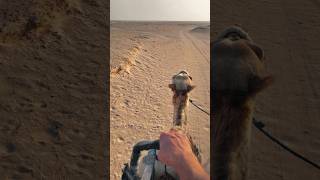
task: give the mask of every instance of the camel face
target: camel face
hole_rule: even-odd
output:
[[[212,66],[213,76],[214,91],[222,95],[230,95],[253,96],[268,86],[272,82],[272,77],[267,75],[263,61],[263,50],[258,45],[254,44],[250,37],[241,29],[237,27],[232,27],[227,29],[218,36],[217,40],[211,43]]]
[[[180,72],[172,77],[172,84],[169,84],[169,88],[174,92],[176,96],[181,96],[186,94],[190,92],[195,86],[192,85],[192,78],[187,71],[180,71]]]

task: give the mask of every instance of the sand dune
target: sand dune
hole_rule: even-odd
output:
[[[110,50],[110,56],[112,60],[111,62],[110,60],[110,70],[112,75],[122,72],[128,72],[132,65],[134,65],[136,57],[137,56],[141,53],[141,44],[135,37],[138,35],[131,34],[124,31],[120,29],[115,28],[111,28],[111,32],[110,33],[111,39],[110,46],[112,47]],[[126,38],[126,41],[122,40]]]
[[[107,45],[105,14],[107,10],[106,2],[95,0],[87,1],[65,0],[54,1],[48,0],[13,0],[0,2],[0,127],[0,179],[103,179],[103,130],[104,98],[105,94],[104,89],[103,73],[106,69]]]
[[[196,27],[189,31],[192,32],[196,33],[205,34],[210,33],[210,25],[206,25],[208,26],[200,26]]]
[[[201,39],[189,31],[200,26],[208,25],[208,23],[170,22],[113,22],[111,25],[111,50],[112,54],[111,64],[120,66],[127,61],[128,56],[134,59],[134,63],[130,68],[130,73],[123,72],[112,76],[110,83],[111,92],[110,99],[110,112],[111,119],[110,123],[111,133],[110,155],[111,161],[111,179],[119,179],[121,174],[121,169],[124,163],[129,162],[132,148],[134,144],[141,140],[154,140],[159,138],[160,132],[169,130],[172,124],[173,109],[172,102],[172,93],[168,86],[171,80],[172,75],[183,69],[189,71],[194,81],[197,86],[191,94],[192,98],[207,110],[210,110],[210,79],[209,56],[209,33],[203,34]],[[200,144],[203,153],[204,165],[209,158],[209,141],[210,125],[208,116],[197,109],[190,105],[190,131],[196,142]],[[139,54],[133,53],[129,53],[139,43]]]

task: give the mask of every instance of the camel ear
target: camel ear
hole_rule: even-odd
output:
[[[196,86],[192,85],[188,85],[187,90],[187,92],[189,92],[193,90]]]
[[[175,84],[169,84],[168,87],[173,91],[177,90],[176,89]]]
[[[250,80],[249,85],[249,94],[251,95],[255,95],[263,90],[269,86],[274,82],[274,78],[272,76],[269,76],[262,78],[263,79],[256,77]]]
[[[262,60],[264,59],[264,52],[259,46],[255,44],[249,43],[249,47],[253,50],[259,59]]]

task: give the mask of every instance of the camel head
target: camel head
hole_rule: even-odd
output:
[[[249,98],[253,97],[271,84],[273,80],[272,76],[267,74],[264,64],[264,54],[262,49],[252,41],[248,34],[238,27],[230,27],[221,33],[214,42],[211,43],[211,55],[212,63],[211,61],[212,68],[213,88],[215,96],[227,97],[240,103],[242,103]]]
[[[210,44],[211,48],[211,77],[212,81],[211,88],[211,95],[213,98],[211,107],[213,111],[214,117],[212,122],[213,126],[211,130],[213,133],[213,156],[212,154],[213,162],[213,179],[243,180],[247,179],[247,163],[249,151],[249,145],[251,134],[251,127],[252,117],[254,110],[254,101],[257,94],[262,91],[272,83],[273,79],[266,71],[264,54],[262,48],[254,43],[247,33],[238,27],[230,27],[218,35],[215,41]]]
[[[191,91],[195,86],[192,85],[192,78],[189,74],[188,72],[183,70],[184,71],[181,71],[177,74],[172,77],[172,82],[173,83],[169,84],[169,87],[176,95],[181,96],[185,95]]]

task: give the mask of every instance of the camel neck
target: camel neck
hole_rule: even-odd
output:
[[[173,98],[174,108],[173,121],[173,125],[176,126],[181,126],[181,127],[186,125],[187,124],[187,120],[188,112],[187,114],[188,98],[189,100],[188,95],[186,95],[182,97],[180,96],[174,96]]]
[[[212,143],[213,150],[212,154],[213,160],[213,172],[214,180],[245,180],[247,177],[247,164],[251,130],[252,114],[254,107],[253,101],[248,101],[243,104],[235,106],[230,106],[230,104],[227,100],[221,99],[223,100],[218,100],[217,108],[214,114],[213,126],[213,139]]]

